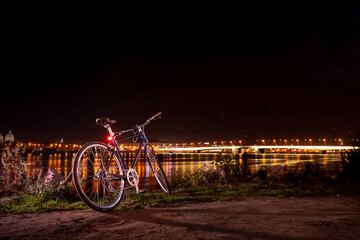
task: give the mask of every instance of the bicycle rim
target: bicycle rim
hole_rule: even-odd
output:
[[[145,148],[145,150],[146,156],[150,165],[152,172],[154,175],[158,183],[164,192],[166,194],[170,194],[170,190],[167,179],[163,170],[160,164],[154,151],[150,145],[146,145]]]
[[[118,177],[125,174],[116,155],[111,155],[106,144],[94,142],[94,143],[85,144],[76,155],[73,170],[75,186],[78,193],[82,200],[90,207],[98,211],[109,211],[117,207],[121,201],[124,194],[124,180]],[[110,165],[108,166],[109,161]]]

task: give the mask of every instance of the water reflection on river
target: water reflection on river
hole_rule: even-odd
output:
[[[262,165],[283,165],[287,164],[289,167],[293,167],[299,162],[311,161],[315,164],[319,164],[323,170],[333,170],[335,166],[335,162],[339,162],[339,155],[335,154],[258,154],[254,158],[250,158],[247,162],[252,173],[257,171]],[[178,171],[181,173],[195,173],[199,168],[208,169],[216,168],[212,165],[212,161],[221,157],[220,153],[162,153],[158,155],[159,159],[169,180],[171,180],[171,175],[172,171]],[[45,172],[50,167],[54,167],[54,169],[66,177],[71,172],[73,159],[75,154],[64,153],[66,154],[53,154],[47,155],[41,154],[30,156],[29,154],[27,159],[28,167],[28,174],[41,169]],[[139,174],[141,186],[151,186],[156,185],[156,181],[150,172],[150,168],[145,159],[142,153],[135,169]],[[127,152],[123,155],[127,165],[130,167],[135,154],[130,152]],[[0,175],[10,177],[8,170],[4,169],[0,167]],[[243,162],[241,155],[236,160],[243,164]]]

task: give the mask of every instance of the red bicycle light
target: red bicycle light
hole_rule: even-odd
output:
[[[108,136],[107,139],[108,141],[112,141],[113,138],[110,136]]]

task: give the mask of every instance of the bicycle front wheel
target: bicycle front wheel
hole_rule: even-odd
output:
[[[113,150],[110,150],[106,144],[98,142],[92,142],[84,145],[76,154],[73,166],[73,178],[76,190],[83,201],[90,207],[95,210],[105,212],[110,211],[117,207],[121,201],[125,193],[125,187],[124,189],[125,181],[121,176],[126,175],[122,167],[118,158]]]
[[[165,194],[170,194],[170,190],[168,182],[165,174],[154,151],[152,147],[148,144],[145,147],[145,153],[151,168],[152,172],[153,173],[161,188]]]

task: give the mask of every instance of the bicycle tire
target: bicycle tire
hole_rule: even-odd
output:
[[[146,157],[148,161],[151,168],[152,172],[161,188],[165,194],[171,194],[171,192],[169,186],[168,181],[164,172],[156,155],[152,147],[148,144],[145,147],[145,151]]]
[[[120,162],[116,155],[111,153],[106,144],[99,142],[91,142],[84,145],[76,154],[73,165],[73,180],[75,184],[75,189],[82,200],[91,208],[97,211],[106,212],[111,211],[119,205],[125,194],[125,180],[119,177],[119,175],[124,175],[124,171],[121,166]],[[112,157],[110,164],[108,170],[106,168],[111,155]]]

